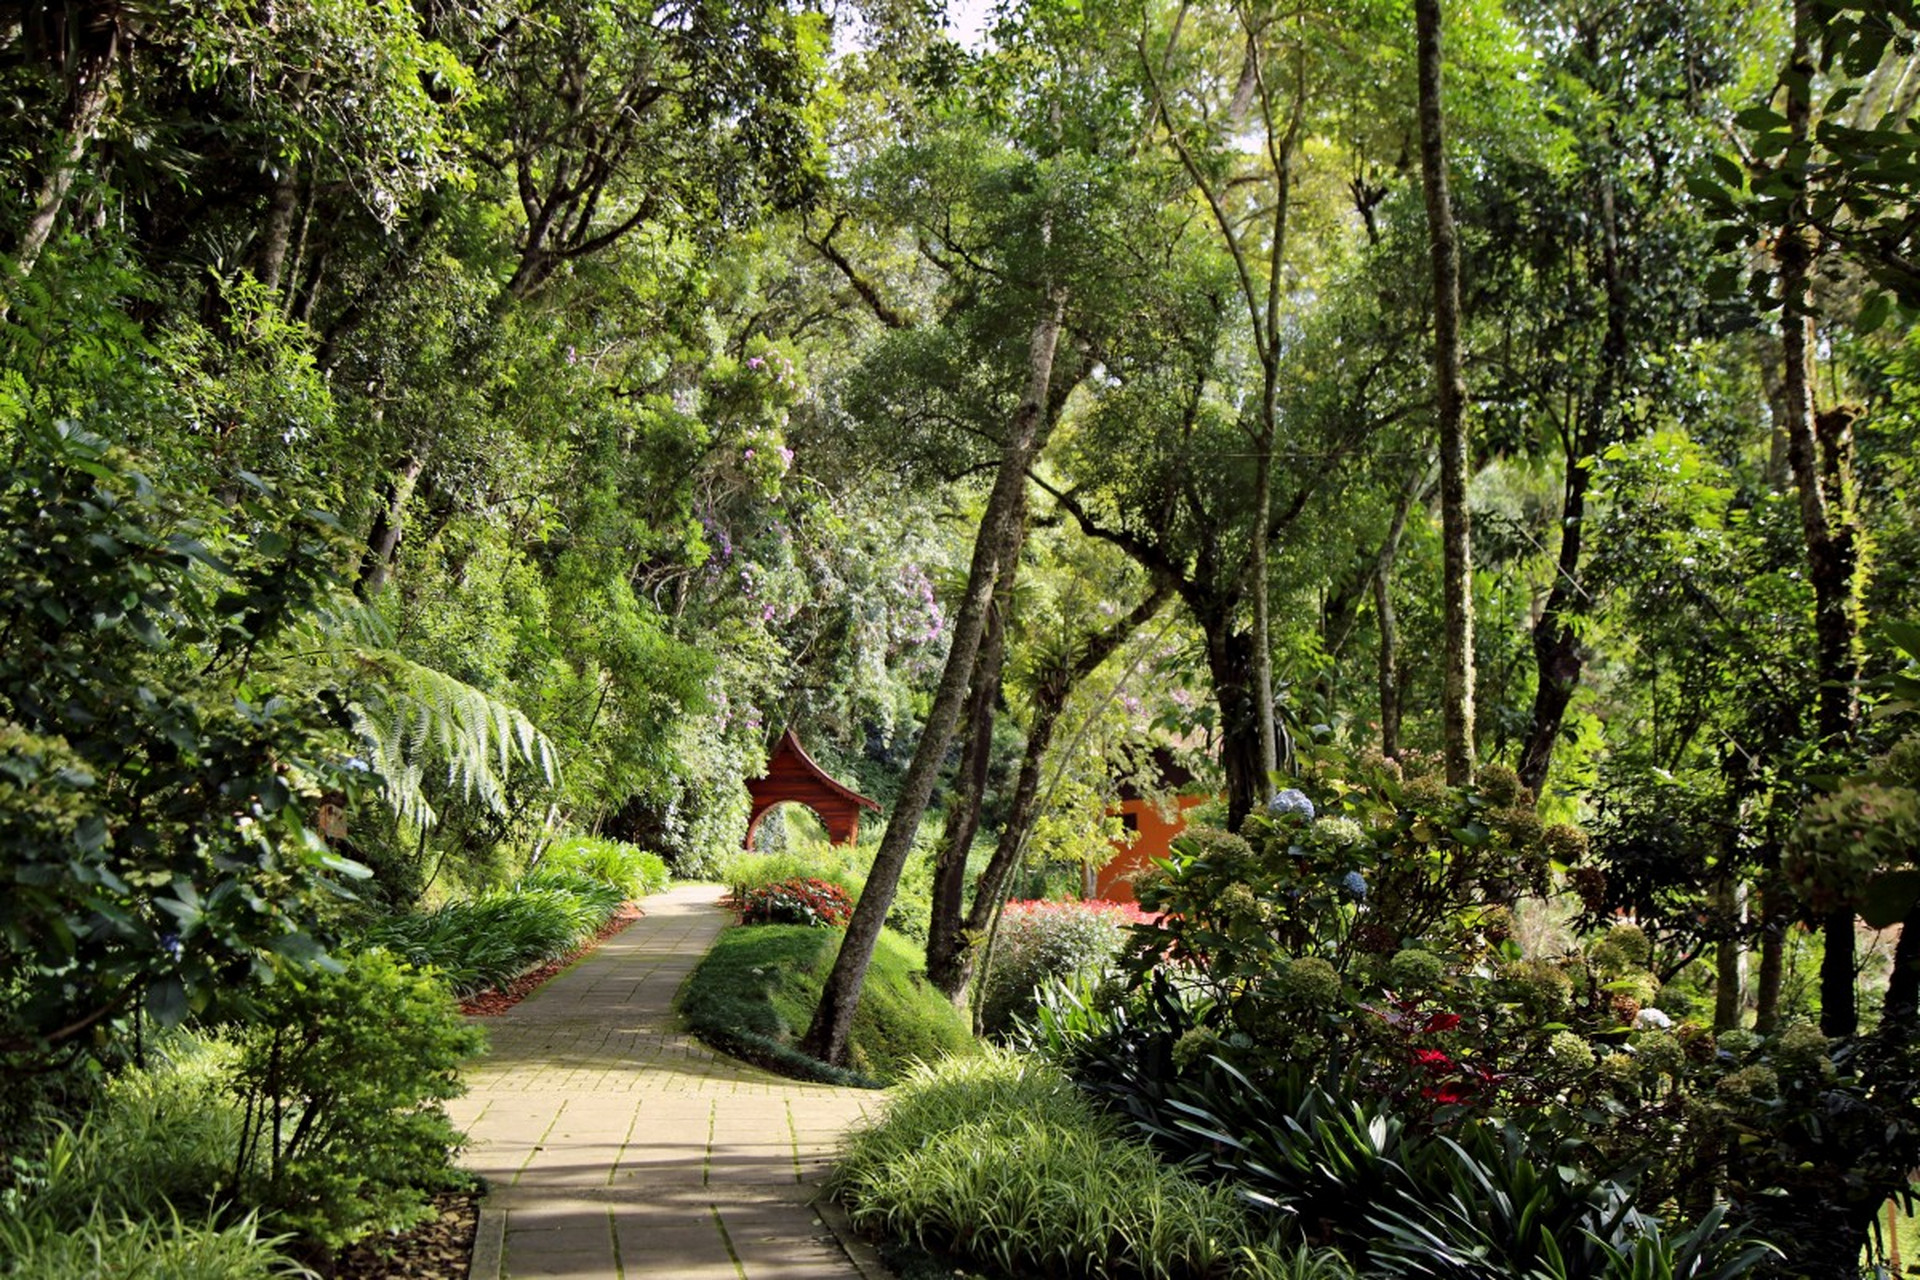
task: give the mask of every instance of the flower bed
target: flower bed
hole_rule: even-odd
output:
[[[733,905],[741,912],[741,924],[789,924],[830,927],[843,927],[852,915],[852,902],[845,889],[833,883],[812,877],[794,877],[789,879],[749,888],[736,898]]]

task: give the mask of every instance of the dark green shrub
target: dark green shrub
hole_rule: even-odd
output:
[[[0,581],[5,584],[6,643],[0,650],[0,963],[0,1044],[17,1076],[48,1068],[68,1048],[111,1049],[120,1019],[142,1005],[157,1023],[170,1024],[242,989],[285,957],[309,958],[320,950],[314,935],[337,898],[337,877],[365,872],[332,854],[310,828],[322,794],[366,791],[373,778],[346,766],[348,738],[339,728],[346,693],[275,669],[266,656],[331,595],[337,532],[328,520],[285,503],[259,481],[235,485],[230,501],[165,491],[120,451],[66,423],[21,423],[9,437],[10,463],[0,478]]]
[[[463,1091],[458,1068],[485,1044],[481,1030],[464,1022],[440,983],[379,950],[350,956],[341,970],[284,978],[260,996],[255,1021],[235,1034],[240,1051],[232,1079],[245,1108],[235,1167],[251,1181],[251,1195],[283,1223],[324,1246],[338,1246],[375,1229],[405,1229],[429,1212],[424,1193],[455,1181],[448,1159],[461,1142],[440,1104]]]

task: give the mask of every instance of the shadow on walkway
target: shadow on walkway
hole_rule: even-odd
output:
[[[473,1279],[567,1277],[579,1280],[881,1280],[886,1274],[859,1241],[844,1241],[814,1207],[818,1183],[845,1132],[880,1100],[873,1092],[794,1082],[720,1056],[675,1029],[672,998],[728,922],[716,885],[690,885],[647,898],[643,917],[500,1017],[487,1020],[492,1050],[468,1071],[469,1093],[448,1108],[471,1141],[462,1163],[487,1179]]]

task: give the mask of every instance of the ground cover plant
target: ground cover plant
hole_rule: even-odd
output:
[[[469,899],[451,901],[430,910],[390,915],[368,926],[362,933],[365,944],[389,949],[419,967],[433,969],[457,996],[503,986],[522,973],[568,953],[607,924],[627,900],[631,876],[623,871],[620,887],[587,872],[545,863],[512,886]]]
[[[665,890],[670,877],[665,862],[658,854],[623,842],[589,835],[576,834],[557,837],[539,854],[536,864],[537,871],[585,876],[603,883],[619,891],[628,899],[636,899]]]
[[[1174,1280],[1217,1277],[1340,1276],[1338,1259],[1319,1259],[1269,1241],[1233,1191],[1204,1183],[1159,1159],[1143,1142],[1125,1137],[1118,1123],[1097,1111],[1061,1072],[1032,1057],[993,1048],[978,1056],[917,1066],[891,1093],[883,1118],[853,1136],[829,1186],[857,1226],[910,1241],[938,1255],[1003,1276],[1040,1274]]]
[[[915,1062],[971,1053],[975,1044],[964,1016],[924,980],[923,961],[910,941],[888,933],[876,951],[869,993],[854,1029],[853,1075],[829,1068],[797,1051],[797,1039],[815,1002],[838,939],[837,930],[770,923],[728,929],[689,980],[678,1005],[692,1032],[712,1045],[801,1077],[883,1083],[899,1078]]]

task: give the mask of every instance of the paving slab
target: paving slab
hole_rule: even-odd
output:
[[[872,1091],[794,1082],[718,1054],[681,1033],[671,1009],[674,996],[730,920],[717,885],[683,885],[644,900],[642,917],[506,1013],[486,1020],[491,1051],[468,1071],[469,1092],[448,1109],[469,1140],[462,1162],[488,1182],[470,1280],[892,1280],[871,1250],[845,1230],[843,1217],[819,1201],[821,1182],[847,1130],[875,1110],[882,1096]]]

